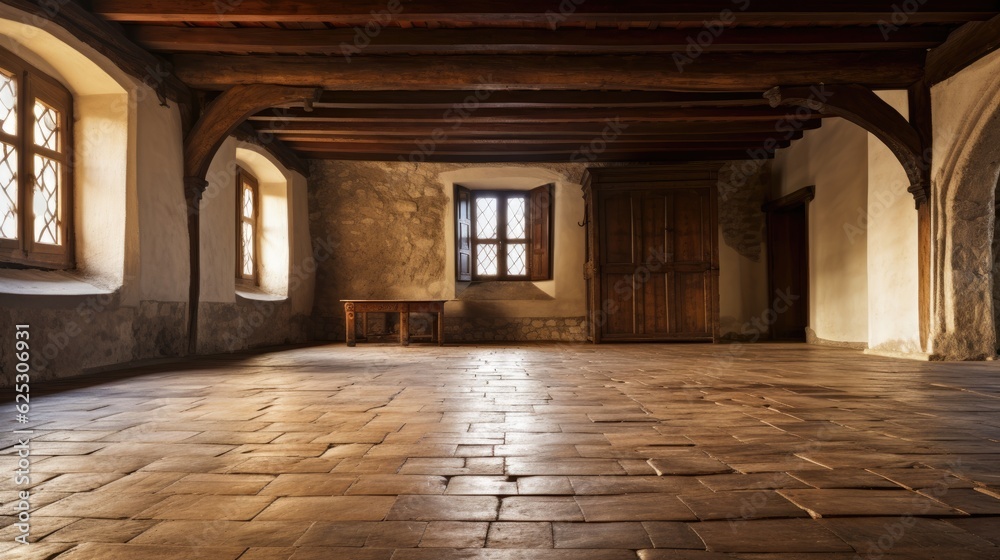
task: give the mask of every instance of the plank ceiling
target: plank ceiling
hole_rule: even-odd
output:
[[[306,158],[472,162],[493,161],[678,161],[740,159],[763,146],[782,147],[819,125],[824,115],[786,108],[771,108],[762,94],[772,87],[856,82],[876,89],[905,88],[922,78],[927,51],[938,46],[963,24],[988,20],[1000,13],[1000,2],[993,0],[929,0],[809,2],[802,0],[643,1],[583,0],[501,0],[450,2],[435,0],[284,0],[92,0],[89,8],[104,19],[119,23],[134,41],[173,62],[177,76],[210,98],[231,85],[254,82],[323,87],[327,91],[311,111],[301,107],[266,111],[251,118],[252,127],[276,138]]]

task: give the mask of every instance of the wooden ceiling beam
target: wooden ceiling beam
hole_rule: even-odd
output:
[[[570,9],[561,9],[558,3],[548,3],[531,0],[488,0],[459,4],[442,0],[314,0],[219,0],[212,2],[201,0],[91,0],[92,12],[112,21],[150,22],[322,22],[348,26],[363,25],[379,18],[416,22],[495,24],[511,22],[525,22],[551,26],[569,23],[691,22],[696,23],[721,21],[737,15],[741,24],[781,24],[793,22],[813,22],[833,25],[858,24],[877,25],[880,20],[889,21],[894,12],[892,3],[855,0],[815,3],[792,0],[755,0],[741,12],[739,4],[729,0],[664,2],[657,0],[643,0],[624,3],[613,0],[595,0],[564,2]],[[952,0],[926,3],[906,16],[909,23],[961,22],[992,17],[997,11],[996,2],[988,0]]]
[[[318,108],[308,112],[303,109],[288,109],[275,112],[267,111],[248,119],[257,122],[310,122],[343,123],[388,122],[401,124],[420,123],[438,124],[449,128],[466,124],[497,123],[601,123],[609,120],[628,123],[649,122],[704,122],[775,121],[780,119],[795,118],[796,112],[785,108],[775,110],[769,107],[699,107],[695,108],[621,108],[521,109],[480,109],[465,111],[450,109],[443,111],[438,110],[390,109],[338,109]]]
[[[384,108],[388,105],[398,109],[436,109],[445,110],[455,108],[569,108],[636,107],[687,107],[710,106],[727,107],[768,106],[767,101],[761,97],[759,92],[707,92],[631,91],[531,90],[523,91],[492,91],[487,99],[483,99],[468,91],[457,90],[447,91],[342,91],[326,90],[315,105],[318,108]]]
[[[291,54],[310,53],[334,55],[353,55],[356,49],[365,55],[410,54],[625,54],[682,52],[690,47],[689,40],[697,37],[697,30],[668,28],[631,30],[626,31],[603,29],[562,29],[555,31],[540,29],[414,29],[386,28],[361,50],[355,47],[357,29],[349,28],[298,31],[266,28],[222,28],[155,26],[130,26],[129,33],[136,41],[152,50],[175,52],[224,52],[270,54]],[[726,30],[705,47],[706,52],[876,50],[932,48],[944,42],[955,26],[904,27],[887,35],[877,26],[841,28],[761,28],[739,27]]]
[[[174,58],[176,75],[192,87],[217,91],[236,85],[263,83],[354,90],[471,90],[488,99],[488,92],[498,90],[601,90],[612,89],[719,92],[726,91],[765,91],[781,84],[857,83],[884,89],[907,87],[923,78],[924,50],[826,53],[751,54],[719,53],[705,54],[684,65],[665,55],[631,56],[585,56],[499,55],[484,57],[471,55],[411,57],[343,57],[200,55],[178,55]]]
[[[490,154],[455,154],[435,153],[416,156],[409,154],[392,155],[378,152],[364,153],[301,152],[302,156],[307,159],[324,159],[366,161],[399,161],[465,163],[530,162],[568,162],[589,163],[595,161],[620,162],[656,162],[663,161],[678,162],[701,161],[726,161],[755,159],[745,150],[727,151],[657,152],[631,152],[609,153],[588,157],[581,154],[577,156],[568,153],[513,155],[496,153]],[[769,159],[773,158],[773,152],[764,155]]]
[[[571,154],[591,149],[590,142],[579,142],[572,143],[550,143],[538,145],[482,144],[444,144],[436,147],[434,152],[445,154],[502,154],[510,156],[538,154]],[[613,141],[600,144],[602,152],[629,152],[652,151],[673,152],[746,150],[758,147],[757,143],[721,142],[713,144],[690,144],[673,142],[661,143],[636,143],[628,141]],[[371,144],[322,143],[287,142],[288,147],[294,150],[316,152],[359,153],[370,153],[374,151],[390,154],[408,154],[424,150],[418,142],[387,142]],[[790,141],[779,142],[777,148],[788,147]]]
[[[762,144],[770,139],[781,141],[801,140],[803,134],[802,130],[791,134],[773,132],[769,134],[758,133],[716,134],[653,134],[621,135],[621,141],[631,143],[667,143],[704,144],[728,142],[737,142],[748,145]],[[503,137],[451,137],[438,140],[436,145],[469,145],[520,146],[545,145],[553,143],[579,143],[585,140],[578,136],[552,134],[534,138]],[[418,137],[407,138],[396,136],[329,136],[320,134],[312,135],[274,135],[278,139],[286,143],[307,144],[311,143],[328,144],[376,144],[385,142],[420,141]]]
[[[621,136],[637,134],[707,135],[755,133],[783,135],[821,127],[821,119],[811,119],[804,121],[741,122],[711,123],[643,123],[629,125],[623,129],[610,123],[583,124],[579,123],[566,123],[541,127],[534,124],[470,124],[455,128],[436,127],[428,125],[403,125],[388,123],[352,123],[346,124],[274,121],[269,123],[255,122],[256,129],[264,133],[285,135],[300,134],[366,136],[400,136],[424,138],[432,137],[438,131],[437,137],[457,138],[462,137],[543,137],[554,134],[583,137],[598,137],[610,130]]]
[[[945,80],[955,75],[978,60],[1000,47],[1000,15],[985,22],[971,22],[958,29],[945,43],[929,51],[927,56],[926,69],[928,85],[932,86]]]

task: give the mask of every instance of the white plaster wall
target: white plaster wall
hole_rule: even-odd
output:
[[[76,159],[74,170],[74,213],[78,270],[92,281],[113,289],[122,286],[125,273],[127,193],[135,183],[129,183],[128,170],[130,115],[127,95],[123,92],[119,94],[102,94],[76,97],[74,110],[77,118],[74,124]]]
[[[169,108],[162,107],[154,94],[137,99],[139,119],[135,139],[140,148],[136,156],[136,182],[138,186],[139,232],[139,247],[141,259],[141,285],[140,296],[143,301],[187,302],[190,267],[188,255],[187,214],[183,177],[183,142],[181,117],[176,104],[171,103]]]
[[[873,135],[868,133],[868,201],[867,224],[868,274],[869,296],[868,303],[869,347],[871,352],[887,354],[917,354],[921,353],[919,312],[918,216],[912,196],[907,190],[909,182],[902,166],[886,145]],[[904,116],[908,118],[908,92],[902,90],[877,92],[879,96]],[[866,224],[855,224],[859,229]]]
[[[822,128],[805,132],[804,138],[777,152],[773,168],[773,198],[778,198],[810,185],[816,185],[816,197],[809,205],[809,250],[810,326],[818,340],[863,345],[868,342],[868,309],[867,232],[848,236],[848,226],[855,225],[867,211],[868,153],[867,131],[837,117],[824,120]]]
[[[315,275],[320,259],[330,259],[330,244],[328,240],[317,240],[317,248],[315,252],[310,236],[307,179],[298,172],[291,172],[288,190],[287,210],[291,239],[289,261],[288,297],[294,314],[309,314],[313,308],[315,285]]]
[[[719,280],[720,302],[720,335],[734,334],[745,336],[758,334],[754,329],[754,318],[761,319],[770,305],[768,298],[766,247],[759,261],[755,262],[741,255],[734,249],[726,244],[720,230],[719,238],[720,252],[720,271]]]
[[[236,245],[235,217],[236,207],[235,191],[236,171],[236,139],[230,138],[225,141],[216,154],[210,166],[207,178],[209,184],[204,194],[201,204],[200,235],[201,239],[200,266],[201,302],[235,303]]]

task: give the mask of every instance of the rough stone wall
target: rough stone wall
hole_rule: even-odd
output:
[[[526,318],[492,318],[486,317],[476,318],[456,317],[445,320],[445,334],[447,342],[472,342],[505,341],[517,342],[530,341],[552,341],[581,342],[587,340],[586,317],[548,319]]]
[[[52,305],[56,298],[46,298],[46,304],[26,296],[23,307],[5,306],[0,314],[0,340],[14,341],[16,324],[30,325],[31,381],[45,381],[67,377],[113,365],[151,359],[183,356],[186,352],[186,303],[141,302],[137,307],[120,307],[118,293],[101,296],[60,298],[60,303]],[[0,345],[0,365],[3,373],[0,386],[11,386],[17,362],[11,345]]]
[[[994,231],[992,245],[992,284],[994,328],[996,335],[997,346],[1000,346],[1000,219],[997,219],[998,213],[995,209],[994,214]],[[1000,202],[1000,183],[998,183],[995,193],[995,205]],[[1000,347],[997,352],[1000,353]]]
[[[719,221],[724,243],[735,250],[742,256],[754,262],[761,260],[766,228],[766,215],[761,208],[765,201],[771,184],[771,165],[769,161],[762,166],[753,162],[755,166],[748,166],[746,162],[729,162],[720,169],[719,176],[720,193],[719,214]]]
[[[304,342],[308,340],[309,317],[305,315],[293,314],[288,300],[279,302],[250,300],[238,297],[236,303],[201,303],[199,314],[199,339],[198,352],[204,354],[229,353],[254,348]]]
[[[442,173],[468,168],[458,164],[419,164],[384,162],[312,161],[311,165],[310,198],[310,225],[313,238],[332,239],[334,244],[333,257],[320,265],[317,275],[317,289],[312,323],[313,337],[323,340],[343,340],[345,332],[343,304],[339,300],[346,298],[396,299],[405,298],[448,299],[451,293],[446,284],[446,267],[455,265],[447,260],[446,217],[451,210],[450,197],[439,178]],[[495,340],[495,332],[501,332],[511,340],[561,340],[578,335],[568,329],[546,328],[547,317],[541,326],[533,326],[535,319],[484,316],[485,325],[457,317],[448,317],[446,324],[451,341],[467,335],[478,340]],[[567,177],[569,181],[580,182],[587,166],[582,164],[532,164],[526,167],[551,169]],[[459,333],[465,328],[477,328],[475,332]],[[552,320],[566,321],[564,316]],[[581,319],[573,317],[574,324]]]
[[[437,178],[439,166],[365,162],[330,162],[314,161],[312,165],[310,191],[310,219],[313,239],[332,237],[336,246],[333,257],[321,266],[317,275],[317,308],[327,313],[338,307],[340,297],[365,298],[438,298],[444,294],[445,258],[444,220],[449,200]]]

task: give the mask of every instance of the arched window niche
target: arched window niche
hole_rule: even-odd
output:
[[[162,301],[171,300],[157,291],[155,283],[147,287],[138,281],[141,267],[139,249],[141,244],[138,183],[152,175],[139,170],[140,115],[161,118],[151,113],[159,104],[152,90],[127,75],[108,60],[61,28],[6,5],[0,5],[0,46],[61,84],[72,94],[73,118],[71,146],[73,239],[75,268],[65,271],[0,268],[0,293],[23,295],[72,295],[120,293],[121,303],[137,303],[143,292]],[[183,205],[172,212],[183,218]],[[163,286],[173,285],[172,279],[163,279]],[[172,174],[160,172],[160,181]],[[179,160],[176,174],[180,180]]]
[[[289,295],[291,239],[289,212],[289,193],[292,183],[292,174],[267,151],[255,145],[229,137],[214,158],[207,177],[209,184],[202,201],[201,237],[202,241],[202,302],[230,303],[239,298],[254,300],[279,301],[287,299]],[[253,247],[256,271],[254,280],[246,279],[239,269],[241,240],[238,225],[241,210],[240,173],[253,177],[258,198],[255,202],[256,226]]]

